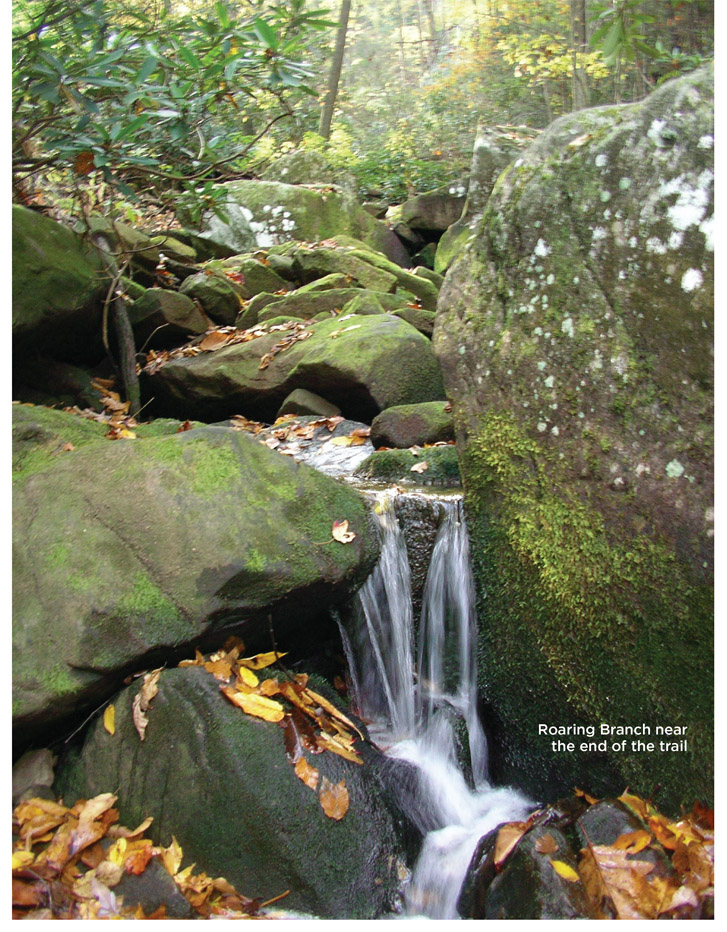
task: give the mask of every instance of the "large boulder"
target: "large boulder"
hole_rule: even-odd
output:
[[[399,265],[408,265],[408,255],[394,233],[383,223],[377,220],[364,210],[352,195],[331,186],[315,188],[270,181],[242,180],[224,183],[226,211],[236,217],[241,214],[253,236],[252,247],[267,247],[292,240],[308,242],[316,242],[341,234],[347,234],[363,241]],[[222,237],[223,222],[215,217],[217,241]],[[248,251],[249,239],[244,247],[236,248],[236,252]]]
[[[340,407],[345,416],[369,423],[380,410],[395,405],[444,399],[440,370],[429,340],[402,319],[386,314],[329,319],[312,323],[293,322],[287,330],[277,329],[250,341],[230,345],[211,353],[174,358],[146,372],[145,385],[158,413],[218,420],[239,413],[260,420],[271,421],[289,392],[301,387],[322,395]],[[322,291],[319,297],[334,294]]]
[[[660,783],[659,803],[672,808],[712,795],[712,292],[713,74],[706,68],[666,84],[641,103],[563,117],[499,178],[471,244],[449,270],[441,295],[434,340],[455,414],[479,592],[481,681],[495,730],[494,778],[523,785],[541,798],[589,781],[593,792],[629,786],[647,796]],[[613,750],[614,735],[602,753],[595,738],[589,750],[557,751],[537,726],[566,724],[648,725],[657,751]],[[660,749],[656,726],[686,728],[687,750]]]
[[[183,647],[221,629],[239,628],[246,640],[269,646],[268,614],[272,615],[279,644],[311,636],[304,628],[328,602],[346,598],[365,578],[378,554],[378,541],[367,506],[354,490],[286,457],[282,457],[241,432],[221,427],[199,428],[151,439],[106,441],[98,437],[107,427],[59,412],[16,406],[17,440],[14,481],[14,591],[13,670],[14,724],[26,730],[44,727],[109,695],[127,673],[154,658],[166,661]],[[357,537],[345,546],[331,540],[331,526],[346,519]]]
[[[100,327],[103,302],[108,286],[99,257],[90,245],[66,227],[37,212],[18,205],[12,206],[12,333],[15,353],[44,352],[69,362],[97,362],[103,355]]]
[[[353,194],[356,194],[356,180],[351,174],[337,167],[321,152],[310,150],[297,150],[282,155],[270,164],[261,175],[262,180],[281,182],[292,185],[305,185],[309,184],[326,185],[334,184]]]
[[[245,714],[220,695],[219,684],[205,669],[193,668],[163,670],[149,712],[144,741],[140,741],[132,720],[132,702],[140,687],[138,682],[114,697],[116,732],[111,736],[98,718],[77,761],[64,760],[56,787],[69,805],[78,798],[88,798],[118,787],[120,817],[124,824],[137,825],[148,815],[155,817],[149,833],[158,842],[169,846],[174,836],[183,849],[186,863],[194,862],[210,876],[223,876],[245,895],[266,901],[290,891],[279,906],[325,918],[375,919],[395,907],[402,879],[408,874],[402,838],[402,817],[393,806],[383,783],[389,762],[370,744],[357,741],[362,763],[348,761],[327,750],[314,755],[303,749],[310,767],[335,786],[345,780],[349,808],[337,820],[324,814],[317,792],[299,779],[286,753],[286,736],[278,725]]]

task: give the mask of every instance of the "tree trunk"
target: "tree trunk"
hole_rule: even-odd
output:
[[[343,61],[349,17],[351,6],[351,0],[342,0],[334,55],[329,74],[327,93],[319,124],[319,135],[325,139],[329,139],[334,108],[337,96]]]
[[[573,65],[572,70],[572,109],[575,111],[583,109],[590,104],[590,94],[583,59],[587,49],[586,20],[585,0],[570,0],[571,40]]]

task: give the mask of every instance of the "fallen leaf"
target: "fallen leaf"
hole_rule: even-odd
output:
[[[346,435],[341,436],[337,436],[330,439],[329,443],[333,445],[345,447],[351,446],[353,442],[351,437]]]
[[[617,919],[655,919],[659,904],[654,890],[650,890],[646,877],[655,868],[653,863],[629,857],[625,851],[615,849],[611,846],[590,845],[582,851],[579,872],[590,898],[595,904],[610,903]]]
[[[152,699],[158,694],[158,681],[163,668],[158,668],[145,675],[140,693],[143,712],[148,709]]]
[[[512,822],[504,825],[499,831],[496,840],[494,854],[494,864],[496,869],[499,870],[522,837],[531,827],[528,822]]]
[[[287,653],[273,652],[262,653],[246,658],[240,658],[239,663],[243,666],[253,670],[257,670],[265,668],[275,663],[280,658],[285,657]]]
[[[143,741],[145,737],[145,732],[149,722],[148,718],[145,713],[141,708],[141,693],[137,693],[132,704],[132,717],[134,725],[141,740]]]
[[[355,750],[329,734],[321,733],[317,739],[319,746],[348,760],[360,765],[364,763]]]
[[[643,829],[621,835],[613,843],[612,847],[618,850],[623,850],[631,854],[635,854],[641,851],[651,843],[652,839],[651,833]]]
[[[306,786],[315,791],[318,785],[319,776],[319,772],[309,764],[305,757],[301,756],[296,762],[294,768],[296,775]]]
[[[255,688],[259,686],[259,679],[252,670],[244,666],[239,666],[237,674],[238,678],[238,682],[243,684],[248,687]],[[261,693],[264,695],[270,695],[270,693]]]
[[[341,521],[343,522],[334,521],[331,533],[334,539],[339,542],[345,544],[352,542],[356,536],[355,532],[349,530],[348,520]]]
[[[220,348],[229,342],[230,334],[228,333],[223,333],[218,330],[209,332],[198,345],[202,351],[212,351]]]
[[[580,789],[576,787],[574,792],[575,796],[584,798],[590,805],[596,804],[599,800],[591,795]]]
[[[578,882],[580,878],[577,872],[573,868],[563,861],[551,859],[551,864],[558,875],[569,882]]]
[[[110,827],[107,833],[108,837],[114,839],[122,838],[133,839],[144,834],[148,827],[153,823],[153,816],[149,816],[138,826],[132,830],[125,827],[115,825]]]
[[[362,740],[364,740],[364,736],[356,725],[342,712],[338,709],[324,697],[310,689],[306,687],[305,692],[311,699],[335,718],[357,733]]]
[[[428,462],[425,460],[415,464],[411,467],[410,471],[414,472],[421,473],[427,470],[429,466]]]
[[[554,837],[549,833],[546,834],[535,841],[535,849],[538,853],[545,854],[552,854],[559,850],[559,846]]]
[[[204,668],[218,680],[228,682],[232,675],[232,664],[225,659],[219,659],[214,661],[210,660],[204,664]]]
[[[258,717],[270,722],[280,722],[285,715],[283,706],[275,700],[254,693],[240,692],[231,687],[222,686],[220,691],[235,705],[243,709],[247,714]]]
[[[31,851],[23,850],[13,851],[12,858],[12,870],[21,869],[27,867],[33,863],[35,859],[35,855]]]
[[[61,452],[70,452],[75,450],[75,446],[69,442],[64,442],[60,448]]]
[[[337,821],[342,819],[348,811],[349,805],[349,794],[346,788],[345,779],[335,785],[322,775],[320,784],[319,797],[319,801],[322,808],[326,815],[330,818]]]
[[[109,704],[104,711],[103,721],[104,727],[110,735],[115,735],[115,708],[113,704]]]

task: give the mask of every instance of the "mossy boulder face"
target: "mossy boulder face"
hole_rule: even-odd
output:
[[[240,893],[265,901],[289,890],[284,907],[322,918],[373,919],[391,911],[397,902],[401,876],[407,872],[402,840],[402,820],[385,790],[381,772],[388,763],[371,745],[357,742],[364,763],[356,765],[328,751],[308,757],[310,765],[334,785],[344,781],[349,797],[349,809],[339,821],[326,816],[317,794],[300,780],[286,754],[285,736],[279,725],[248,716],[224,698],[215,679],[203,669],[189,668],[163,670],[149,713],[144,742],[140,741],[132,720],[132,702],[140,687],[139,681],[114,698],[116,732],[112,737],[97,719],[76,762],[68,756],[61,766],[55,788],[69,804],[79,798],[90,798],[111,788],[118,793],[121,822],[135,826],[149,814],[155,818],[149,833],[157,842],[168,846],[174,836],[184,850],[185,864],[193,862],[210,876],[224,876]]]
[[[247,300],[262,292],[272,293],[288,287],[286,281],[278,275],[276,271],[255,257],[248,255],[241,255],[218,261],[214,260],[207,265],[212,269],[226,269],[237,273],[241,278],[236,280],[239,292],[243,298]]]
[[[183,283],[180,289],[180,293],[198,302],[206,315],[218,324],[229,325],[234,323],[240,311],[242,296],[241,291],[232,281],[222,274],[218,274],[214,272],[199,272],[187,278]]]
[[[355,475],[360,478],[401,482],[409,482],[419,485],[459,486],[461,482],[457,450],[453,444],[439,447],[423,448],[416,451],[398,449],[377,451],[373,453],[356,468]]]
[[[281,155],[261,175],[262,180],[282,182],[291,185],[306,185],[310,184],[325,185],[337,185],[348,192],[355,194],[356,188],[355,178],[349,173],[335,166],[323,153],[315,151],[299,150]]]
[[[202,334],[215,325],[188,294],[159,288],[150,288],[134,301],[128,311],[137,345],[155,348],[177,344],[192,335]]]
[[[454,440],[454,425],[450,403],[441,401],[411,405],[394,406],[383,411],[373,420],[371,427],[371,439],[375,447],[383,446],[398,448],[406,448],[419,444],[432,444],[442,441],[446,442]]]
[[[294,268],[301,282],[308,283],[331,273],[344,274],[351,281],[361,287],[383,292],[392,292],[396,289],[397,279],[395,275],[352,255],[345,250],[328,247],[321,247],[312,249],[301,248],[295,251]]]
[[[387,218],[394,222],[400,222],[412,229],[428,232],[443,232],[461,216],[467,192],[467,183],[455,182],[435,190],[414,196],[401,205],[390,209],[387,213]]]
[[[159,438],[92,442],[95,425],[67,414],[68,425],[40,423],[42,446],[32,451],[27,417],[19,412],[25,423],[25,447],[20,448],[14,485],[14,591],[13,664],[14,724],[26,731],[39,730],[108,696],[123,676],[154,658],[161,662],[210,633],[235,626],[252,648],[255,638],[263,651],[269,644],[268,612],[272,614],[280,650],[329,602],[345,598],[364,580],[378,554],[378,540],[366,505],[356,492],[308,467],[281,456],[241,432],[221,427],[198,428]],[[332,522],[347,519],[357,538],[348,545],[331,542]],[[59,448],[55,437],[72,442],[74,450]]]
[[[92,249],[67,227],[34,211],[18,205],[12,206],[12,327],[13,343],[16,353],[45,352],[69,362],[96,362],[104,355],[100,335],[102,305],[108,287],[99,258]]]
[[[360,240],[402,266],[408,263],[408,257],[401,243],[388,227],[365,211],[351,194],[329,187],[313,188],[268,181],[242,180],[224,183],[229,201],[242,211],[256,239],[256,246],[264,248],[291,240],[310,242],[318,242],[339,234],[347,234]]]
[[[646,796],[660,783],[659,804],[674,809],[712,796],[712,383],[712,70],[704,69],[665,85],[641,103],[566,117],[556,122],[523,157],[500,176],[476,231],[476,240],[449,270],[441,295],[434,340],[454,409],[479,593],[481,686],[495,722],[494,778],[517,783],[540,796],[587,784],[598,795],[627,785]],[[538,724],[648,725],[656,742],[655,725],[688,727],[688,751],[617,752],[586,752],[554,752]]]
[[[347,302],[357,295],[358,289],[353,288],[307,289],[303,285],[304,290],[299,289],[284,296],[274,296],[274,300],[258,311],[257,317],[258,323],[262,323],[280,315],[286,315],[303,320],[309,319],[320,313],[341,310]],[[244,319],[249,307],[240,317]]]
[[[238,413],[264,421],[272,421],[286,396],[296,388],[306,388],[337,404],[346,417],[368,423],[386,406],[444,399],[441,374],[429,340],[406,322],[388,314],[328,319],[303,325],[297,322],[288,331],[279,329],[248,342],[230,345],[211,353],[173,359],[145,377],[145,386],[158,414],[220,420]],[[320,292],[317,300],[335,292]]]

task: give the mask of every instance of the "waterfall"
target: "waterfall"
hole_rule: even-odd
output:
[[[415,639],[410,573],[406,545],[394,508],[398,488],[373,493],[382,529],[382,551],[379,563],[359,593],[352,631],[342,632],[352,681],[352,691],[360,714],[368,721],[371,737],[388,756],[409,762],[415,769],[417,786],[412,796],[411,818],[426,834],[406,895],[407,915],[441,919],[458,918],[456,903],[473,850],[481,837],[502,822],[522,819],[533,805],[513,789],[492,787],[488,780],[486,739],[477,713],[474,587],[470,567],[469,544],[460,496],[436,500],[439,526],[422,597],[422,611]]]

